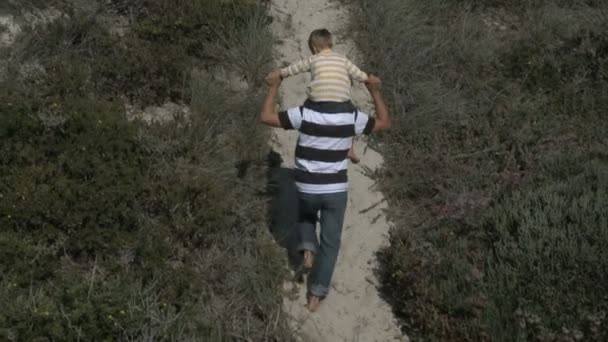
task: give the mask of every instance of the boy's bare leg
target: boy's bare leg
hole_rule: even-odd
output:
[[[347,157],[355,164],[359,163],[360,162],[360,158],[356,155],[354,151],[354,147],[352,146],[351,146],[348,152],[348,153]]]

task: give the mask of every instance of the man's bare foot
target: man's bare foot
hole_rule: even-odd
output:
[[[320,305],[320,298],[313,295],[309,295],[308,298],[308,300],[307,307],[310,312],[315,312],[318,308]]]
[[[306,250],[305,252],[304,250],[304,258],[303,265],[305,269],[310,269],[313,267],[314,261],[314,254],[310,251]]]
[[[350,149],[347,156],[354,164],[358,164],[360,162],[360,158],[356,155],[352,149]]]

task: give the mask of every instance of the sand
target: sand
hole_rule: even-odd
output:
[[[297,296],[285,296],[284,309],[290,317],[290,322],[300,341],[328,342],[355,341],[367,342],[410,341],[400,331],[389,306],[380,296],[373,270],[376,266],[375,252],[387,243],[389,226],[383,212],[387,205],[382,194],[374,188],[374,181],[366,175],[366,170],[374,170],[382,164],[383,159],[378,153],[365,147],[365,141],[358,140],[355,147],[362,160],[360,164],[349,166],[349,199],[343,232],[341,249],[329,294],[316,312],[312,313],[306,309],[305,285],[293,283],[285,284],[287,289],[296,287]],[[336,46],[335,51],[345,54],[357,63],[357,52],[345,29],[349,14],[344,4],[330,0],[273,0],[270,12],[274,19],[272,28],[278,41],[276,47],[279,64],[294,62],[310,55],[307,43],[308,36],[313,29],[325,27],[335,34]],[[286,79],[281,86],[280,108],[284,109],[302,104],[306,97],[305,86],[309,79],[309,74]],[[286,167],[293,167],[296,132],[274,129],[272,146],[282,155]],[[369,95],[363,84],[358,84],[353,91],[353,100],[358,107],[368,113],[372,107]]]

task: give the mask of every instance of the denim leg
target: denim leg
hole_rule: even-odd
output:
[[[317,214],[321,207],[321,202],[318,194],[314,194],[298,193],[299,201],[299,211],[297,227],[300,241],[298,245],[298,251],[302,252],[306,250],[311,251],[316,254],[317,253],[319,244],[316,232]]]
[[[318,297],[325,297],[328,293],[331,281],[340,247],[342,229],[347,202],[347,192],[342,192],[338,193],[326,194],[321,195],[323,199],[321,210],[321,218],[320,222],[321,230],[320,235],[321,239],[319,251],[316,256],[315,263],[311,276],[312,281],[309,293]]]

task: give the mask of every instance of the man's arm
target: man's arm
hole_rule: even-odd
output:
[[[260,117],[261,122],[269,126],[278,128],[282,127],[281,123],[279,119],[279,115],[276,109],[276,104],[278,95],[279,87],[281,83],[281,77],[280,70],[276,70],[271,72],[266,79],[266,83],[268,84],[269,88],[265,99],[263,105]]]
[[[373,132],[387,129],[391,126],[388,110],[380,90],[381,88],[381,81],[376,75],[370,74],[366,83],[366,86],[368,89],[375,105],[376,116],[375,117],[375,123],[373,128]]]

